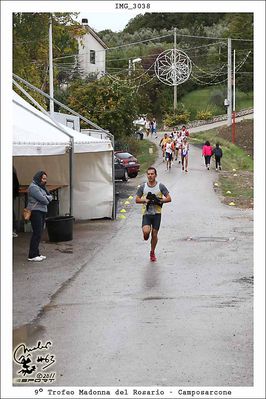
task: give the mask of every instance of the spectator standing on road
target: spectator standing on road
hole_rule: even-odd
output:
[[[148,181],[140,185],[137,191],[136,196],[136,204],[143,204],[142,211],[143,212],[142,225],[143,237],[146,242],[149,238],[151,233],[151,241],[150,260],[153,262],[157,260],[155,254],[155,250],[158,240],[158,232],[160,227],[161,217],[161,212],[163,203],[171,202],[171,198],[168,189],[161,183],[156,181],[157,176],[157,172],[155,168],[151,167],[147,169],[147,179]]]
[[[211,146],[209,141],[206,141],[204,145],[203,144],[202,153],[203,157],[204,155],[205,161],[205,165],[208,170],[210,169],[210,164],[212,153],[212,146]]]
[[[215,156],[216,170],[217,171],[219,167],[219,170],[221,170],[221,160],[223,153],[221,148],[220,147],[219,143],[216,143],[216,147],[213,149],[212,154],[213,155]]]
[[[13,236],[14,238],[18,237],[17,232],[17,224],[15,210],[15,200],[19,195],[19,181],[18,179],[16,170],[14,166],[13,167]]]
[[[43,171],[39,171],[34,175],[33,180],[28,189],[28,201],[27,208],[31,210],[31,215],[30,219],[33,232],[31,238],[28,259],[30,261],[37,261],[35,262],[43,261],[47,257],[40,254],[39,247],[44,226],[45,218],[47,211],[47,206],[52,200],[52,196],[46,188],[47,178],[47,174]]]
[[[181,154],[182,170],[186,169],[185,170],[185,172],[188,172],[188,164],[189,148],[189,144],[187,138],[188,137],[184,137],[182,141],[181,150]]]

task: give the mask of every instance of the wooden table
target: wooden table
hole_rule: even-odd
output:
[[[53,197],[53,199],[58,200],[58,190],[62,188],[67,187],[67,185],[58,184],[56,185],[51,185],[47,184],[46,187],[49,192],[50,192]],[[25,199],[27,199],[28,189],[29,185],[20,185],[19,190],[19,194],[21,194],[25,196]]]
[[[19,231],[24,231],[24,227],[22,229],[21,225],[23,224],[23,227],[24,225],[24,220],[22,216],[22,208],[26,208],[27,204],[28,190],[29,185],[20,185],[19,188],[19,195],[17,205],[17,222],[19,226]],[[58,200],[58,191],[63,188],[68,187],[68,185],[60,184],[54,185],[56,184],[52,185],[47,184],[46,187],[53,197],[53,200]],[[21,203],[22,197],[24,197],[24,205],[23,207]]]
[[[59,189],[69,186],[67,185],[60,184],[54,185],[48,185],[50,184],[46,185],[47,190],[50,192],[53,197],[53,200],[57,200],[59,199],[58,194]],[[29,185],[20,185],[19,190],[19,196],[25,195],[24,196],[24,206],[26,209],[27,203],[28,189]],[[19,203],[18,207],[20,208],[20,200]]]

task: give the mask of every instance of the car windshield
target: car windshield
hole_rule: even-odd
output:
[[[129,158],[134,156],[133,155],[129,153],[125,152],[126,153],[117,153],[116,156],[123,159]]]

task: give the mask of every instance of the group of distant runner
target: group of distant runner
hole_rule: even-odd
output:
[[[184,124],[179,131],[175,126],[170,134],[166,133],[164,135],[160,141],[159,145],[162,151],[163,162],[166,162],[166,169],[169,170],[171,169],[173,161],[178,161],[178,163],[182,165],[182,170],[188,171],[189,145],[189,140],[190,134],[188,130]],[[204,157],[207,170],[209,170],[212,157],[214,154],[216,171],[221,169],[221,159],[223,154],[219,144],[217,142],[214,148],[209,141],[206,141],[203,146],[202,151],[202,156]]]
[[[190,133],[184,124],[179,132],[175,126],[170,134],[165,133],[159,144],[161,148],[162,152],[163,161],[165,161],[167,170],[171,169],[173,161],[178,161],[178,163],[182,165],[182,170],[188,171],[189,140]]]

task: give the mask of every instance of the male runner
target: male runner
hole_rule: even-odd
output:
[[[151,232],[151,244],[150,259],[152,262],[156,261],[155,250],[157,244],[158,238],[158,233],[160,226],[161,218],[161,214],[162,204],[165,203],[171,202],[171,198],[168,190],[163,184],[156,181],[157,173],[156,169],[153,167],[149,167],[147,171],[147,176],[148,182],[141,184],[138,189],[136,195],[136,203],[143,204],[143,214],[142,225],[143,237],[146,242],[149,238]]]
[[[161,148],[162,149],[163,161],[164,163],[165,158],[165,154],[166,142],[167,144],[170,140],[170,138],[169,138],[167,133],[165,133],[163,137],[160,141],[159,145]]]

